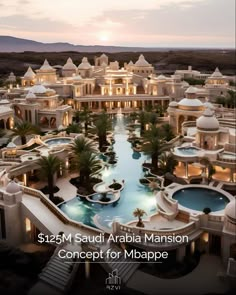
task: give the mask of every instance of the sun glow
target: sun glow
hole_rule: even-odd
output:
[[[107,42],[110,41],[110,33],[108,32],[103,32],[105,31],[101,32],[100,32],[98,36],[98,39],[103,42]]]

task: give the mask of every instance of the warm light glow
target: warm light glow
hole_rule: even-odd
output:
[[[104,42],[108,42],[110,39],[110,33],[108,32],[102,31],[104,32],[100,32],[98,38],[100,41]]]
[[[26,232],[30,232],[31,230],[31,222],[27,217],[25,220],[25,226]]]

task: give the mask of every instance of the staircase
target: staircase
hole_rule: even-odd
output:
[[[134,273],[137,269],[139,267],[140,263],[136,262],[135,261],[130,259],[126,259],[123,254],[118,258],[114,259],[110,258],[106,258],[105,261],[106,263],[101,265],[103,266],[105,270],[110,272],[116,270],[117,270],[118,274],[118,275],[121,279],[123,283],[127,283],[130,278]],[[112,248],[112,252],[120,252],[120,248],[118,251],[116,248]],[[105,257],[107,256],[106,254]]]
[[[54,288],[55,288],[64,293],[69,287],[71,282],[72,282],[73,276],[75,272],[75,267],[77,271],[78,266],[77,262],[76,265],[72,259],[60,259],[57,255],[57,249],[53,256],[49,261],[45,268],[44,268],[39,276],[40,281],[41,281],[49,285]]]

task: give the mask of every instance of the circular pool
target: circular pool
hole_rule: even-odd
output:
[[[204,208],[210,208],[212,212],[223,210],[225,207],[229,202],[230,201],[228,197],[222,193],[215,190],[202,187],[188,187],[179,190],[175,192],[172,196],[172,198],[178,201],[180,205],[181,205],[187,208],[198,211],[203,211]]]
[[[50,146],[55,145],[62,145],[71,143],[73,139],[72,138],[60,137],[58,138],[53,138],[45,140],[44,142]]]

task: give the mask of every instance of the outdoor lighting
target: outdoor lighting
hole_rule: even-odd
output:
[[[31,226],[31,222],[27,217],[25,220],[25,226],[26,232],[31,232],[32,227]]]

